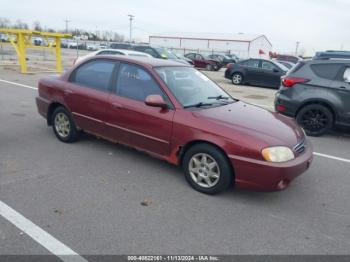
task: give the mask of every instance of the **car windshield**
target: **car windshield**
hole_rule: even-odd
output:
[[[162,48],[155,48],[160,55],[161,57],[169,59],[177,59],[177,57],[170,51],[166,49]]]
[[[231,97],[216,84],[205,75],[193,68],[189,67],[159,67],[155,69],[155,70],[165,83],[173,94],[183,107],[200,107],[204,105],[207,106],[218,106],[223,105],[237,101]]]

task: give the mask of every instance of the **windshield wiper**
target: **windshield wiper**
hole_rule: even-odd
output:
[[[184,108],[197,107],[210,106],[214,105],[211,103],[200,102],[193,104],[184,106]]]
[[[220,95],[218,96],[211,96],[207,98],[210,99],[214,99],[218,100],[223,99],[227,100],[230,98],[227,96]]]

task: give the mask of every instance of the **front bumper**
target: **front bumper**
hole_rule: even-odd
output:
[[[255,191],[262,191],[269,192],[282,190],[288,187],[291,182],[297,177],[303,173],[309,168],[313,158],[313,151],[311,143],[307,142],[305,151],[294,159],[283,163],[275,163],[259,160],[251,159],[239,156],[229,155],[230,160],[234,168],[235,174],[235,184],[236,188]]]

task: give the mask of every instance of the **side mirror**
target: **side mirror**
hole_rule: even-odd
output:
[[[281,71],[276,68],[275,69],[274,67],[273,72],[276,73],[280,72]]]
[[[146,97],[145,102],[146,105],[154,107],[167,108],[168,106],[166,102],[164,100],[162,96],[158,95],[150,95]]]

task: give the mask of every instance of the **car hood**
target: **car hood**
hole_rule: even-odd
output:
[[[228,105],[194,111],[193,114],[196,117],[208,120],[214,124],[224,125],[225,126],[232,129],[233,132],[229,132],[231,139],[235,140],[235,132],[239,132],[258,140],[266,146],[275,146],[279,145],[293,147],[305,137],[305,136],[302,130],[297,124],[295,120],[250,104],[239,101]]]

